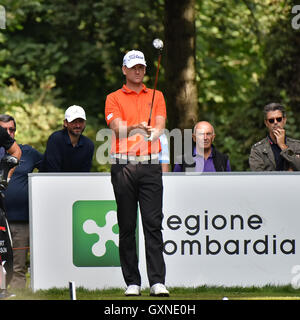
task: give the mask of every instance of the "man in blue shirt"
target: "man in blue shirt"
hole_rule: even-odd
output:
[[[169,162],[170,164],[169,153],[168,140],[166,134],[164,133],[159,137],[161,145],[161,150],[159,154],[159,163],[161,164],[162,168],[162,172],[168,172],[169,170]]]
[[[10,285],[15,288],[25,288],[26,284],[26,263],[29,244],[29,211],[28,188],[28,173],[31,173],[35,168],[39,168],[42,160],[42,154],[30,146],[19,144],[22,154],[19,165],[16,168],[12,176],[4,193],[5,195],[4,202],[5,200],[6,213],[9,224],[14,246],[13,258],[14,262],[13,269],[13,276]],[[6,115],[0,115],[0,126],[6,129],[11,138],[14,139],[16,128],[16,123],[13,117]],[[0,158],[2,158],[5,153],[4,148],[0,148]]]
[[[206,172],[227,171],[231,171],[230,164],[228,156],[220,152],[214,147],[213,142],[215,138],[215,132],[213,126],[208,122],[204,121],[200,121],[195,125],[193,135],[193,140],[194,144],[192,154],[186,154],[180,157],[181,159],[177,161],[174,168],[174,172],[183,172],[187,171],[192,172]]]
[[[42,165],[40,172],[89,172],[91,169],[94,150],[94,144],[90,139],[82,135],[86,125],[86,115],[84,109],[79,106],[73,105],[68,108],[65,113],[64,128],[51,134],[48,140],[46,149]]]

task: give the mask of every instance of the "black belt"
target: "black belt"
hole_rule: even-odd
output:
[[[158,164],[159,162],[158,154],[154,154],[141,156],[130,156],[123,154],[115,154],[113,155],[112,156],[112,163],[123,164],[129,163],[133,163]]]

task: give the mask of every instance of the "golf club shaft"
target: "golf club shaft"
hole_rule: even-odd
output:
[[[148,122],[148,126],[150,126],[150,125],[152,114],[153,105],[154,101],[155,93],[157,85],[159,69],[160,65],[161,58],[161,54],[160,52],[158,59],[158,63],[157,67],[155,80],[153,93],[152,98],[151,106],[150,111],[149,119]]]

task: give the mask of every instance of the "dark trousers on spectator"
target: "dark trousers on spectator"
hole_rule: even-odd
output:
[[[119,249],[121,266],[124,279],[127,285],[135,284],[141,286],[141,278],[138,266],[138,259],[136,247],[136,228],[138,205],[139,204],[145,240],[145,245],[147,272],[150,286],[156,283],[164,283],[166,270],[163,255],[162,220],[163,216],[162,209],[162,196],[163,192],[162,179],[162,173],[160,164],[140,163],[132,163],[124,164],[118,163],[111,166],[111,179],[117,204],[117,211],[119,230]]]

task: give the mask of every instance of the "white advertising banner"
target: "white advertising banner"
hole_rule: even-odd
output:
[[[299,173],[240,173],[180,174],[168,173],[163,176],[164,189],[163,220],[164,255],[167,269],[166,286],[184,286],[193,287],[202,285],[249,286],[299,284],[300,258],[299,248],[300,238],[300,214],[299,210],[300,178]],[[34,290],[56,287],[67,287],[69,281],[75,281],[76,285],[91,289],[99,289],[125,286],[121,271],[118,253],[118,228],[116,214],[116,204],[109,174],[47,174],[38,173],[29,175],[31,256],[31,285]],[[149,286],[146,273],[145,254],[141,218],[136,232],[139,240],[139,264],[144,288]]]

